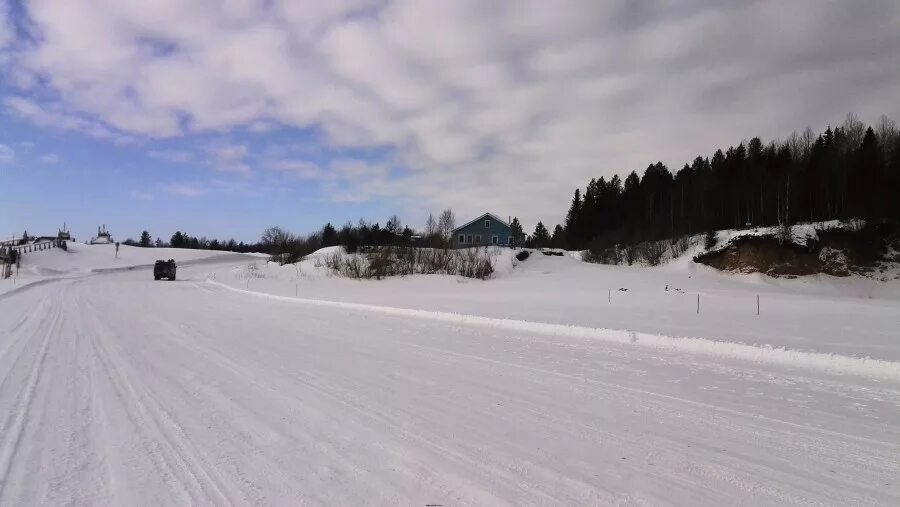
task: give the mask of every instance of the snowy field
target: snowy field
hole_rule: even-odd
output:
[[[776,279],[760,274],[730,274],[691,261],[696,248],[672,262],[654,268],[600,265],[581,262],[573,252],[561,257],[533,254],[525,262],[517,262],[510,249],[496,249],[496,272],[494,278],[486,281],[447,276],[421,275],[381,280],[353,280],[334,276],[316,259],[333,252],[326,250],[297,265],[280,266],[260,260],[209,272],[207,276],[232,287],[278,295],[466,314],[498,318],[716,340],[794,349],[802,351],[900,361],[900,280],[884,282],[857,277],[839,278],[825,275],[792,279]],[[761,304],[757,316],[757,295]],[[699,294],[700,314],[696,311]]]
[[[227,259],[246,259],[250,257],[266,258],[257,254],[246,255],[215,251],[166,248],[154,248],[150,249],[121,245],[117,255],[114,244],[91,245],[68,241],[66,251],[58,248],[24,254],[19,270],[13,269],[14,277],[6,280],[0,280],[0,294],[14,290],[26,285],[64,278],[75,278],[87,275],[142,268],[151,268],[157,259],[175,259],[179,265],[208,262],[212,259],[219,261]]]
[[[498,275],[487,282],[429,275],[379,281],[353,281],[330,276],[313,260],[281,268],[256,257],[188,251],[122,250],[119,261],[89,246],[79,251],[37,253],[0,301],[0,504],[185,505],[191,504],[464,505],[900,505],[900,309],[897,283],[823,277],[779,281],[755,275],[724,275],[683,260],[653,269],[587,265],[574,258],[536,255],[516,266],[507,252],[498,254]],[[157,257],[180,260],[178,282],[153,282],[149,265]],[[756,346],[768,342],[801,352]],[[756,295],[761,294],[761,316],[756,315]]]

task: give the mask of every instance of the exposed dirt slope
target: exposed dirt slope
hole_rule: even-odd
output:
[[[789,241],[780,241],[773,235],[751,235],[735,237],[721,248],[698,255],[693,260],[722,270],[746,273],[760,272],[772,276],[801,276],[821,273],[836,276],[848,276],[855,274],[871,276],[877,272],[888,262],[897,261],[893,253],[898,243],[897,225],[893,224],[878,224],[858,230],[845,230],[835,229],[818,231],[816,236],[808,239],[804,245]]]

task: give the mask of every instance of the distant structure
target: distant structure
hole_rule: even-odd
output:
[[[60,229],[58,231],[57,239],[65,241],[69,241],[73,239],[72,238],[69,232],[66,228],[66,224],[64,221],[63,227]]]
[[[477,218],[453,230],[451,236],[451,244],[453,248],[462,248],[495,245],[493,246],[507,246],[511,244],[513,239],[510,225],[494,214],[485,213]]]
[[[98,232],[97,237],[93,238],[90,243],[93,244],[110,244],[114,243],[113,239],[111,235],[107,230],[104,223],[102,227],[98,227]]]

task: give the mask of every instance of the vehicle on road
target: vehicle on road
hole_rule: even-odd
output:
[[[176,280],[176,271],[177,265],[173,259],[169,259],[168,261],[162,260],[156,260],[154,267],[154,279],[158,281],[162,278],[166,278],[172,281]]]

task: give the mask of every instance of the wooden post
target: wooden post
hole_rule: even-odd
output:
[[[760,313],[760,297],[761,296],[757,295],[757,315],[761,314]]]
[[[700,312],[700,296],[698,292],[697,297],[697,306],[696,313],[699,314]]]
[[[299,284],[295,283],[295,297],[299,296],[298,295],[298,285]]]
[[[611,289],[608,289],[608,302],[611,303]]]

